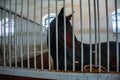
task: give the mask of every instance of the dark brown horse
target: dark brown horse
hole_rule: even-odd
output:
[[[56,19],[53,20],[50,24],[50,45],[51,49],[50,47],[51,53],[51,55],[53,59],[54,63],[54,67],[56,70],[56,64],[60,65],[59,66],[60,71],[61,69],[63,70],[65,66],[64,65],[64,35],[63,37],[64,33],[64,8],[62,8],[58,16],[57,15],[58,19],[58,63],[56,63]],[[72,69],[72,43],[71,45],[72,39],[71,40],[72,33],[71,35],[72,26],[70,22],[70,20],[72,16],[72,14],[66,17],[65,15],[66,21],[66,30],[67,34],[66,32],[67,38],[66,37],[67,44],[66,42],[67,48],[66,46],[67,50],[66,52],[67,54],[67,69],[71,69],[70,70]],[[76,54],[76,60],[80,61],[80,53],[78,52],[80,52],[79,50]],[[77,66],[80,67],[80,63],[79,62]],[[67,32],[71,31],[70,32],[70,33]],[[76,37],[75,40],[77,40]],[[78,45],[77,42],[76,44]]]
[[[64,70],[65,65],[64,63],[65,61],[64,56],[65,58],[64,53],[64,41],[65,43],[64,34],[64,8],[62,8],[60,12],[57,17],[58,17],[58,63],[55,62],[57,61],[56,60],[56,56],[57,58],[56,53],[56,17],[50,24],[50,47],[51,55],[53,59],[54,63],[54,67],[56,70],[56,63],[57,64],[59,65],[58,66],[60,70]],[[67,58],[66,56],[67,61],[66,59],[67,66],[67,70],[72,70],[73,68],[73,28],[70,22],[70,20],[72,16],[72,14],[68,16],[65,16],[66,24],[66,52]],[[76,36],[74,36],[75,46],[74,44],[75,48],[75,59],[74,64],[75,62],[75,68],[76,70],[80,70],[81,68],[81,42],[77,40]],[[114,42],[110,42],[110,69],[111,71],[113,67],[114,67],[116,71],[116,43]],[[106,68],[107,68],[107,43],[105,42],[106,43],[101,43],[101,65]],[[83,44],[83,57],[84,61],[83,65],[86,66],[84,65],[89,65],[90,63],[90,45],[88,44]],[[94,63],[95,61],[95,55],[96,54],[92,53],[92,64],[96,64]],[[95,49],[95,44],[92,44],[92,51],[96,50]],[[119,53],[120,51],[120,43],[119,45]],[[97,45],[98,47],[98,44]],[[120,64],[120,61],[119,62]]]

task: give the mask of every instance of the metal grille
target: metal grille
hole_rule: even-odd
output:
[[[70,0],[1,0],[0,3],[0,39],[0,65],[1,69],[6,68],[17,68],[23,70],[23,68],[25,69],[44,70],[50,71],[52,74],[52,71],[56,71],[61,72],[61,71],[68,72],[66,71],[75,72],[89,72],[87,73],[94,72],[100,73],[102,72],[109,73],[116,72],[114,73],[119,73],[120,63],[120,40],[119,29],[120,23],[119,19],[120,17],[120,13],[119,8],[120,10],[120,6],[119,4],[120,0],[110,0],[112,1],[104,0],[74,0],[76,1]],[[67,20],[69,18],[65,18],[70,14],[72,15],[72,19],[70,20],[69,21],[72,26],[71,27],[72,31],[71,32],[72,36],[69,40],[71,39],[72,43],[72,48],[69,48],[68,41],[67,33],[68,29]],[[60,46],[63,44],[59,44],[60,38],[59,34],[62,34],[59,29],[60,23],[62,23],[63,27],[63,41],[64,49],[61,49],[61,50],[65,50],[61,53],[60,54]],[[48,28],[45,26],[43,26],[43,17],[48,14]],[[64,6],[63,21],[59,18],[60,11]],[[54,13],[56,16],[54,20],[53,21],[55,20],[55,22],[50,21],[50,13]],[[55,52],[53,51],[53,47],[51,47],[51,42],[52,40],[55,44]],[[54,27],[53,31],[55,38],[54,40],[51,34],[52,30],[51,26],[52,27]],[[113,26],[116,26],[115,29],[115,34],[113,31]],[[114,16],[114,20],[115,24],[113,25],[113,14]],[[56,57],[55,59],[54,56],[52,52],[54,52],[54,53]],[[80,56],[78,60],[76,59],[79,55]],[[76,44],[78,49],[77,53]],[[69,64],[72,65],[70,68]],[[54,26],[51,25],[54,24]]]

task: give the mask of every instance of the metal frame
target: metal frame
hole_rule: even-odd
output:
[[[17,14],[17,0],[15,0],[15,11],[13,11],[11,10],[12,0],[10,2],[10,10],[6,8],[6,0],[4,0],[4,6],[0,6],[1,15],[3,10],[4,16],[5,17],[3,17],[0,15],[1,18],[4,18],[4,24],[6,20],[7,13],[9,14],[8,17],[11,18],[13,14],[14,16],[15,23],[14,26],[16,26],[14,38],[14,40],[13,40],[15,51],[14,49],[15,61],[15,66],[13,69],[12,64],[11,56],[12,54],[10,48],[11,50],[10,44],[13,42],[9,42],[9,59],[10,59],[9,63],[9,67],[6,66],[6,48],[6,38],[4,37],[0,38],[4,40],[3,47],[4,47],[3,54],[4,52],[3,56],[4,62],[3,61],[4,66],[0,66],[0,74],[7,74],[12,75],[23,76],[39,78],[58,79],[67,79],[71,80],[75,79],[82,80],[84,79],[84,76],[87,80],[96,79],[104,80],[104,79],[108,78],[108,80],[115,79],[113,80],[118,80],[120,79],[119,68],[119,54],[118,35],[118,28],[116,28],[116,47],[117,45],[116,54],[116,59],[117,69],[115,75],[114,73],[110,73],[110,67],[109,63],[110,61],[110,57],[108,57],[107,62],[108,62],[107,67],[107,71],[108,73],[99,73],[100,74],[94,73],[82,73],[80,72],[84,72],[83,68],[84,64],[84,60],[83,41],[83,15],[82,11],[83,9],[82,0],[79,0],[80,16],[80,26],[79,26],[81,30],[80,29],[81,46],[80,44],[81,50],[81,69],[79,74],[79,72],[75,72],[75,54],[74,28],[75,24],[74,23],[74,1],[72,0],[71,1],[72,13],[73,17],[72,16],[73,34],[72,32],[73,40],[73,63],[73,67],[72,71],[74,72],[69,72],[67,69],[67,56],[66,49],[67,51],[66,40],[66,17],[65,19],[66,11],[66,2],[67,1],[63,0],[64,12],[64,54],[64,63],[65,67],[64,68],[64,72],[59,71],[58,52],[59,54],[58,49],[58,21],[56,21],[56,63],[56,69],[55,71],[51,71],[51,67],[50,56],[51,58],[50,49],[50,29],[48,30],[49,36],[48,34],[49,43],[48,50],[49,69],[47,70],[44,69],[43,62],[43,45],[42,41],[43,33],[41,29],[41,32],[40,37],[41,37],[40,41],[41,45],[41,70],[39,69],[37,69],[36,54],[36,26],[38,25],[41,27],[45,27],[43,26],[42,25],[43,7],[43,0],[40,1],[41,6],[40,7],[40,14],[41,18],[40,19],[41,23],[40,24],[36,22],[36,0],[34,0],[34,15],[33,20],[28,19],[30,18],[29,10],[30,8],[30,2],[31,1],[27,0],[27,17],[24,17],[23,14],[23,0],[22,0],[21,5],[21,14]],[[100,9],[99,4],[99,0],[93,0],[94,19],[95,38],[95,66],[99,66],[99,72],[101,71],[101,46],[100,41],[101,37],[100,32],[100,13],[99,15]],[[92,31],[91,25],[92,27],[91,17],[92,19],[91,12],[91,2],[92,1],[88,0],[88,11],[89,19],[88,17],[89,27],[89,34],[90,52],[90,72],[92,72],[92,37]],[[34,57],[34,68],[32,69],[30,69],[30,62],[29,57],[30,59],[30,54],[29,50],[31,49],[29,48],[30,42],[29,44],[30,40],[29,41],[30,33],[29,35],[30,30],[29,27],[31,21],[34,25],[33,35]],[[27,40],[27,67],[25,70],[23,67],[23,41],[25,40],[23,37],[24,32],[23,34],[24,27],[22,26],[26,23],[22,21],[25,20],[26,20],[27,30]],[[22,28],[21,29],[20,35],[21,41],[20,50],[21,66],[19,69],[17,66],[17,48],[16,48],[18,44],[18,37],[16,33],[18,32],[18,26],[17,21],[18,17],[22,18],[20,19],[21,23],[20,23]],[[105,0],[106,22],[107,48],[107,56],[110,56],[110,53],[109,48],[110,50],[109,43],[109,31],[108,33],[109,28],[108,9],[108,0]],[[114,6],[116,17],[116,26],[118,26],[117,15],[117,0],[114,1]],[[57,17],[58,12],[58,1],[56,0],[55,3],[55,11]],[[50,18],[50,0],[48,0],[48,18]],[[13,39],[11,37],[11,34],[8,35],[9,39]],[[5,31],[6,31],[4,27],[4,35],[6,35]],[[48,20],[48,24],[50,21],[51,20]],[[98,43],[98,49],[97,46],[97,41]],[[99,59],[99,64],[98,63],[98,57]],[[56,16],[56,20],[58,20],[58,19]],[[3,26],[6,27],[6,24]],[[98,41],[97,39],[98,37]]]
[[[17,68],[19,69],[13,68],[11,68],[7,67],[9,68],[5,67],[7,68],[0,67],[0,74],[10,75],[19,76],[26,77],[41,78],[50,79],[65,80],[119,80],[120,79],[119,75],[120,77],[120,74],[108,73],[110,74],[106,73],[98,73],[100,74],[94,73],[79,73],[71,72],[73,73],[69,72],[53,72],[55,71],[51,72],[46,70],[42,71],[40,70],[26,69],[21,69]]]

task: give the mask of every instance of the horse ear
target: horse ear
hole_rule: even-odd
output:
[[[72,20],[71,19],[73,15],[71,14],[67,16],[68,20]],[[75,13],[75,12],[76,11],[72,12]]]
[[[64,14],[64,7],[63,7],[60,12],[59,15],[60,16]]]
[[[71,14],[67,16],[68,20],[71,20],[72,16],[72,14]]]

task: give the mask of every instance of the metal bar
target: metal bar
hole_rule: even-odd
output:
[[[29,46],[29,38],[30,40],[29,31],[29,0],[27,0],[27,67],[29,70],[30,66],[30,60],[29,57],[30,59]]]
[[[4,31],[3,36],[4,36],[3,39],[3,45],[4,51],[3,49],[4,57],[4,67],[6,67],[6,13],[4,8],[4,29],[3,33]],[[6,0],[4,0],[4,7],[6,7]]]
[[[44,65],[43,60],[43,47],[42,46],[43,46],[42,42],[42,38],[43,34],[42,32],[43,32],[41,29],[41,68],[43,71],[44,68],[43,63]],[[42,17],[43,13],[42,15],[43,9],[43,0],[41,0],[41,8],[40,6],[41,10],[41,13],[40,11],[41,15],[41,26],[42,24]]]
[[[119,51],[117,50],[119,50],[118,46],[119,48],[118,43],[118,21],[117,16],[118,18],[117,11],[117,0],[115,0],[114,4],[115,6],[115,13],[116,17],[115,15],[116,21],[115,19],[116,23],[116,60],[117,68],[117,72],[119,72]]]
[[[0,15],[1,13],[0,18],[0,25],[1,23],[0,30],[1,28],[0,32],[1,32],[0,36],[4,35],[2,34],[3,32],[2,20],[3,16],[2,14],[3,14],[2,10],[0,8]],[[3,65],[0,65],[0,66],[4,66],[4,54],[2,50],[1,54],[2,53],[0,56],[1,60],[1,64]],[[1,48],[3,51],[2,47],[3,49],[3,37],[0,37],[0,42]]]
[[[0,20],[1,20],[0,24],[2,24],[2,10],[0,8],[0,12],[1,16],[0,14]],[[2,35],[2,25],[0,26],[1,30],[0,29],[1,32],[1,37]],[[2,36],[0,39],[1,40],[0,44],[2,45],[3,41],[2,43]],[[1,57],[2,59],[2,56]]]
[[[17,34],[19,30],[18,26],[19,28],[18,22],[19,24],[18,20],[18,16],[16,16],[16,66],[18,62],[18,52],[17,54],[18,48],[18,44],[19,36]],[[14,28],[15,30],[15,27]]]
[[[1,20],[0,18],[1,22],[1,23],[2,25],[3,23],[2,19],[3,20],[4,19],[4,15],[2,14],[4,14],[4,10],[1,10]],[[5,36],[3,35],[4,33],[4,25],[3,26],[1,25],[1,36]],[[1,44],[3,49],[4,47],[4,41],[3,43],[4,39],[3,41],[4,37],[1,37]],[[2,53],[3,53],[2,55],[2,60],[4,65],[4,50],[4,48]]]
[[[17,50],[16,46],[17,48],[16,43],[17,43],[16,39],[17,35],[16,36],[17,32],[17,15],[15,14],[15,15],[14,19],[15,17],[14,22],[15,22],[14,25],[14,30],[15,34],[13,35],[15,35],[14,39],[15,51],[15,67],[17,67]],[[17,0],[15,2],[15,13],[18,13],[17,12]]]
[[[60,71],[61,72],[47,71],[43,71],[35,70],[25,69],[7,68],[0,67],[0,74],[3,74],[17,76],[28,77],[37,78],[41,78],[51,80],[100,80],[100,79],[104,80],[108,79],[106,80],[119,80],[120,78],[120,74],[118,73],[119,74],[111,73],[78,73],[70,72],[72,73],[68,72],[64,72]]]
[[[23,19],[27,20],[27,17],[23,16],[20,14],[16,13],[13,11],[3,7],[0,5],[0,9],[3,10],[5,10],[7,12],[11,12],[11,14],[16,15],[19,17],[22,17]],[[29,19],[29,22],[35,23],[35,24],[43,27],[45,26],[40,25],[42,24],[37,23],[32,20]]]
[[[8,23],[8,13],[6,11],[6,16],[5,25],[6,23],[5,32],[5,41],[6,53],[6,66],[9,66],[9,55],[8,50],[9,52],[8,39],[8,29],[7,31],[8,25],[7,27]]]
[[[11,28],[13,27],[9,27],[9,26],[13,26],[12,25],[11,21],[12,23],[12,17],[11,12],[10,10],[9,15],[8,24],[9,31],[8,34],[9,32],[8,37],[9,50],[9,65],[11,68],[11,61],[12,63],[11,59],[12,55],[11,57],[11,48],[12,50],[11,46],[11,42],[10,42],[12,35],[12,31]],[[10,0],[9,8],[10,7],[9,9],[11,10],[11,7],[12,0]]]
[[[2,35],[2,10],[0,8],[0,15],[1,13],[0,18],[0,25],[1,23],[0,30],[1,34],[0,35],[1,37]],[[0,45],[2,45],[2,38],[0,37]],[[1,58],[2,60],[2,55]]]
[[[58,62],[59,64],[58,59],[58,44],[59,46],[58,41],[58,16],[57,18],[58,11],[57,13],[58,4],[57,0],[56,1],[56,67],[57,65],[56,69],[58,72],[59,68],[58,66],[59,66]]]
[[[110,69],[110,63],[109,65],[110,61],[110,52],[109,48],[110,50],[109,43],[109,30],[108,32],[109,28],[109,24],[108,13],[108,0],[105,0],[105,4],[106,14],[106,26],[107,38],[107,70],[109,73]]]
[[[50,0],[48,0],[48,19],[49,17],[48,22],[48,27],[50,27],[50,23],[49,25],[50,21]],[[50,58],[50,52],[49,55],[49,60],[48,58],[49,62],[49,71],[51,69],[51,65]],[[51,40],[51,39],[50,38],[50,40]]]
[[[97,17],[98,21],[97,19],[98,23],[98,49],[99,53],[98,51],[99,55],[99,72],[101,72],[101,48],[100,37],[101,39],[100,34],[100,16],[99,12],[100,14],[99,9],[99,0],[97,0]]]
[[[50,40],[51,40],[50,33],[50,27],[48,30],[48,51],[49,49],[48,54],[49,56],[47,57],[50,57],[51,52],[51,48],[50,45],[51,47]],[[49,13],[49,8],[48,7],[48,11]],[[48,18],[49,16],[49,15],[48,13]],[[50,67],[50,66],[49,64],[49,69]],[[48,5],[49,7],[49,2]],[[49,62],[50,63],[50,59]],[[48,0],[48,1],[49,1],[50,0]],[[49,28],[49,25],[48,26]]]
[[[73,71],[75,71],[75,42],[74,29],[74,5],[72,4],[74,4],[73,0],[71,0],[72,8],[72,27],[73,25],[72,34],[72,39],[73,43],[72,41],[73,45]]]
[[[84,60],[83,62],[84,57],[83,52],[83,29],[82,24],[83,26],[82,21],[82,4],[81,0],[79,1],[80,9],[80,22],[81,26],[80,24],[81,31],[80,29],[81,35],[81,46],[80,44],[81,50],[81,72],[83,72],[83,68],[84,64],[83,66]]]
[[[94,21],[95,33],[95,67],[97,67],[97,61],[98,63],[97,57],[98,59],[97,55],[98,57],[97,52],[97,30],[96,17],[96,0],[93,0],[94,8]]]
[[[36,24],[34,23],[34,69],[37,69],[36,64]],[[34,0],[34,22],[37,22],[36,21],[36,0]]]
[[[20,52],[21,56],[21,68],[23,68],[23,0],[21,0],[21,54]],[[16,2],[16,4],[17,4],[17,3]]]
[[[90,0],[88,0],[88,4],[89,14],[89,35],[90,47],[90,72],[92,72],[92,37],[91,39],[92,35],[91,37],[92,32],[91,25],[91,9]]]
[[[67,71],[67,52],[66,48],[67,50],[66,41],[66,17],[65,14],[66,16],[65,8],[66,10],[66,6],[65,3],[66,5],[65,1],[66,0],[63,1],[64,11],[64,71]]]

